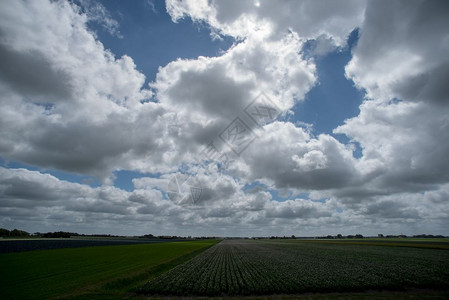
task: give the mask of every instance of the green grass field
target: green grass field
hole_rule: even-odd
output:
[[[120,298],[125,296],[127,292],[169,269],[193,257],[217,242],[217,240],[204,240],[198,241],[175,242],[118,246],[108,246],[47,250],[0,254],[0,299],[34,299],[67,298]]]

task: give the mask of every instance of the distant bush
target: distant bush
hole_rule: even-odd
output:
[[[145,238],[152,239],[156,237],[152,234],[145,234],[147,235],[143,235],[142,238]]]
[[[16,229],[15,229],[11,231],[8,230],[3,228],[0,228],[0,236],[3,237],[19,237],[28,236],[30,235],[28,232]]]
[[[10,231],[6,229],[2,228],[0,228],[0,237],[6,237],[10,236]]]
[[[440,235],[425,234],[421,234],[419,235],[415,235],[412,237],[417,238],[444,238],[444,236]]]
[[[69,238],[73,235],[77,235],[74,233],[59,231],[57,232],[49,232],[42,235],[43,238]]]

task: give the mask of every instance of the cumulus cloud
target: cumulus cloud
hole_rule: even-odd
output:
[[[252,35],[268,34],[274,37],[283,35],[290,31],[294,31],[304,40],[320,39],[323,43],[330,43],[336,46],[344,46],[347,37],[352,30],[359,25],[363,17],[365,6],[365,1],[340,1],[336,2],[322,1],[237,1],[191,1],[169,0],[167,4],[167,11],[175,21],[187,16],[197,21],[204,21],[221,33],[239,38],[245,38]]]
[[[445,72],[449,45],[444,42],[448,35],[448,22],[446,16],[449,10],[446,1],[437,1],[430,3],[422,1],[397,1],[389,3],[370,3],[367,8],[365,20],[361,27],[360,38],[353,52],[353,57],[346,68],[346,75],[367,92],[367,99],[360,107],[360,113],[357,117],[347,120],[345,124],[335,129],[335,133],[344,133],[361,144],[363,155],[358,164],[359,170],[366,176],[367,184],[358,189],[380,194],[389,193],[416,192],[435,189],[449,180],[445,171],[448,167],[447,154],[449,150],[447,123],[449,94],[441,82],[447,79]]]
[[[151,102],[141,104],[151,96],[151,92],[143,87],[145,76],[137,70],[133,60],[127,56],[117,58],[101,44],[87,28],[88,16],[80,14],[77,6],[64,2],[35,1],[31,2],[12,1],[7,5],[3,5],[1,12],[0,31],[1,38],[0,47],[1,56],[0,99],[2,105],[0,149],[3,157],[39,166],[95,175],[103,179],[107,178],[112,170],[138,165],[132,159],[142,152],[149,153],[157,148],[157,136],[166,126],[157,122],[164,109]]]
[[[263,37],[254,37],[236,45],[221,57],[217,57],[175,61],[160,70],[152,87],[156,90],[158,103],[147,102],[153,94],[142,86],[145,81],[144,75],[137,70],[132,59],[127,56],[117,58],[102,45],[88,29],[89,14],[80,14],[78,7],[64,2],[52,3],[44,2],[29,4],[17,2],[3,10],[1,47],[6,59],[2,61],[1,101],[4,105],[3,118],[2,155],[7,158],[45,167],[51,167],[68,171],[92,174],[103,179],[108,178],[113,170],[127,168],[154,172],[173,169],[182,160],[188,159],[190,152],[195,153],[210,140],[253,98],[262,90],[270,89],[272,97],[283,110],[290,109],[296,99],[301,99],[314,83],[315,79],[313,63],[303,60],[299,52],[303,44],[293,32],[276,41],[265,41]],[[170,136],[166,126],[175,112],[184,128],[179,135]]]
[[[90,225],[96,221],[101,225],[101,219],[107,220],[107,216],[111,214],[115,217],[126,215],[131,213],[125,205],[126,196],[126,192],[120,190],[112,187],[102,187],[95,189],[83,185],[61,181],[50,175],[23,169],[9,169],[1,168],[0,173],[1,207],[2,223],[7,221],[14,222],[15,214],[19,214],[27,217],[16,221],[19,223],[37,223],[42,222],[41,227],[51,226],[57,223],[75,224],[82,221]],[[59,222],[55,222],[54,219],[59,219]]]
[[[315,218],[326,217],[331,216],[331,212],[328,206],[324,204],[300,199],[294,200],[288,200],[284,202],[277,204],[271,203],[271,208],[266,213],[267,218],[281,218],[302,219]]]
[[[394,198],[387,201],[383,198],[393,194],[399,198],[405,194],[437,189],[448,180],[444,171],[447,167],[447,111],[445,104],[448,93],[442,83],[446,77],[444,69],[447,64],[447,29],[447,5],[441,2],[427,3],[417,2],[371,3],[365,8],[363,4],[346,13],[357,12],[337,29],[347,28],[339,32],[320,26],[321,34],[315,33],[312,21],[301,31],[285,16],[291,30],[298,34],[298,39],[321,39],[324,31],[335,45],[341,46],[348,33],[359,26],[360,39],[353,52],[353,57],[346,69],[346,74],[358,87],[366,92],[366,100],[360,107],[360,115],[347,121],[333,132],[346,134],[362,147],[363,156],[358,160],[353,157],[353,148],[342,144],[329,135],[309,136],[289,123],[278,123],[265,126],[265,132],[246,150],[236,168],[239,175],[249,180],[260,180],[276,188],[291,188],[309,191],[323,190],[315,194],[324,197],[338,196],[350,208],[367,215],[375,215],[379,211],[387,211],[391,206],[389,217],[405,218],[409,216],[419,219],[419,214],[411,207],[400,209],[403,205],[394,202]],[[168,10],[175,21],[187,16],[199,21],[204,21],[224,34],[250,39],[253,36],[262,37],[266,41],[279,37],[283,23],[278,20],[275,12],[265,17],[262,2],[255,5],[249,2],[241,2],[234,6],[213,2],[194,4],[188,1],[179,6],[177,1],[169,3]],[[325,24],[336,24],[339,15],[337,11]],[[292,11],[302,11],[298,8]],[[325,10],[319,10],[325,15]]]
[[[283,212],[285,204],[278,205],[270,202],[271,196],[266,192],[260,191],[247,196],[239,189],[230,187],[239,185],[232,177],[222,176],[214,182],[206,183],[206,188],[212,188],[216,191],[222,189],[218,200],[200,203],[192,212],[191,208],[177,205],[165,197],[156,187],[162,180],[147,178],[135,180],[136,189],[130,193],[114,187],[104,186],[93,188],[83,185],[59,180],[53,176],[23,169],[12,169],[0,168],[0,222],[29,226],[36,223],[41,222],[40,227],[50,228],[56,225],[78,228],[85,231],[91,231],[88,226],[94,226],[98,230],[104,230],[108,232],[121,232],[125,233],[131,230],[136,233],[147,233],[146,229],[161,233],[168,228],[172,227],[185,234],[191,232],[190,224],[208,224],[214,233],[218,233],[220,225],[224,225],[228,227],[237,227],[245,223],[247,219],[262,218],[267,215],[271,218],[280,218],[289,217],[272,211]],[[325,205],[318,205],[306,200],[295,200],[292,207],[296,213],[302,212],[310,217],[319,218],[323,216],[329,216],[332,212],[326,211]],[[146,226],[139,226],[138,232],[131,226],[145,222]],[[21,217],[14,221],[15,216]],[[186,227],[179,227],[183,223]],[[259,227],[260,233],[264,229]]]
[[[292,123],[276,122],[265,126],[265,131],[242,156],[248,167],[249,172],[248,176],[254,180],[269,180],[277,188],[319,189],[330,189],[355,184],[358,180],[358,173],[354,166],[355,162],[351,149],[341,144],[334,138],[328,135],[324,135],[314,138],[302,128],[295,127]]]
[[[386,3],[368,3],[364,22],[361,27],[359,41],[354,51],[352,59],[346,68],[347,75],[360,87],[366,89],[368,98],[397,98],[409,101],[421,101],[447,103],[448,93],[447,85],[443,83],[447,77],[449,64],[447,54],[449,37],[447,30],[449,22],[446,16],[449,9],[448,4],[444,1],[434,1],[430,3],[423,1],[413,0],[415,1],[397,1]]]
[[[87,1],[74,3],[42,1],[12,1],[0,9],[0,155],[4,158],[42,167],[98,176],[106,185],[96,188],[60,180],[50,175],[28,170],[0,168],[1,223],[22,225],[41,224],[86,230],[90,226],[133,232],[137,224],[146,224],[157,231],[178,234],[296,234],[295,230],[306,233],[354,233],[361,227],[383,230],[402,230],[417,221],[423,229],[442,230],[447,224],[449,125],[447,78],[449,62],[448,4],[442,1],[397,1],[391,2],[329,1],[167,1],[167,11],[174,22],[187,17],[210,26],[213,36],[228,35],[234,38],[234,45],[218,56],[176,60],[160,68],[149,88],[144,88],[145,78],[128,55],[117,57],[103,46],[87,25],[96,21],[113,35],[120,36],[119,25],[102,5]],[[346,69],[346,77],[367,94],[358,115],[346,121],[333,132],[343,134],[362,147],[362,157],[355,158],[352,144],[345,145],[329,134],[317,134],[287,121],[292,109],[319,81],[313,56],[309,58],[304,51],[311,45],[314,56],[345,47],[348,35],[358,28],[359,38]],[[194,175],[201,184],[201,197],[192,207],[170,201],[168,186],[173,177]],[[219,135],[237,116],[253,131],[253,142],[236,156]],[[245,115],[245,108],[262,91],[279,110],[279,119],[260,126]],[[160,173],[157,178],[146,177],[133,180],[134,190],[129,192],[112,186],[112,172],[121,169]],[[233,158],[225,165],[204,161],[203,151],[211,141],[220,143],[218,149]],[[276,201],[274,194],[287,196],[284,202]],[[256,182],[258,188],[247,188]]]

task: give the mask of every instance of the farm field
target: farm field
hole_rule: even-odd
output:
[[[90,247],[97,246],[127,245],[135,244],[160,243],[181,241],[183,240],[159,239],[144,239],[122,238],[75,238],[67,238],[23,239],[0,239],[0,253],[22,252],[24,251],[45,250],[65,248]]]
[[[419,248],[440,249],[445,249],[449,250],[449,239],[446,238],[442,239],[437,238],[433,239],[425,239],[403,238],[391,238],[383,239],[365,238],[363,239],[322,239],[296,240],[299,242],[338,244],[364,245],[381,246],[411,247]]]
[[[192,241],[93,247],[44,250],[0,254],[0,299],[37,299],[68,298],[123,298],[129,290],[141,285],[153,277],[193,257],[219,241],[216,240]]]
[[[409,247],[395,245],[391,246],[365,244],[361,245],[335,241],[329,242],[306,240],[225,240],[192,259],[151,280],[141,288],[140,293],[151,296],[223,296],[264,295],[287,295],[309,293],[361,292],[375,290],[391,290],[426,289],[442,291],[447,298],[449,287],[449,251],[442,249],[428,249],[425,241],[411,241]]]

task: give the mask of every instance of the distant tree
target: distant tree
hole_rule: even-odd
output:
[[[6,229],[2,228],[0,228],[0,236],[2,237],[6,237],[10,236],[10,231]]]
[[[57,232],[49,232],[42,235],[43,238],[70,238],[70,237],[75,234],[68,232],[59,231]]]
[[[340,239],[343,237],[342,234],[337,234],[337,238]]]
[[[430,234],[417,234],[412,237],[421,238],[443,238],[445,237],[440,234],[436,235]]]
[[[412,237],[417,238],[429,238],[433,237],[433,235],[421,234],[419,235],[415,235]]]
[[[384,235],[382,234],[378,234],[378,238],[384,238]]]
[[[360,234],[356,234],[355,237],[356,238],[364,238],[364,236]]]
[[[291,238],[294,239],[296,238],[295,235],[292,235]]]
[[[29,233],[28,232],[16,229],[15,229],[10,232],[10,236],[15,237],[29,236]]]

